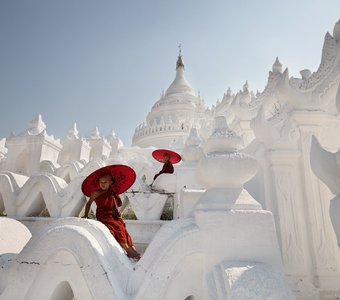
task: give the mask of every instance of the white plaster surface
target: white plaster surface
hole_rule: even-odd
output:
[[[163,209],[165,203],[169,195],[163,194],[147,192],[143,192],[145,193],[134,194],[129,197],[129,200],[133,210],[138,220],[159,220],[161,216]]]
[[[163,173],[157,177],[152,186],[153,189],[157,191],[167,192],[168,193],[172,193],[176,192],[176,190],[177,184],[176,186],[177,181],[176,174],[171,174]]]
[[[29,230],[20,222],[10,218],[4,217],[0,217],[0,255],[8,253],[16,254],[20,253],[23,248],[32,236]]]
[[[98,222],[76,218],[66,218],[57,220],[49,224],[28,242],[8,271],[8,283],[2,295],[5,299],[25,299],[48,298],[54,293],[61,293],[58,287],[61,282],[67,282],[72,288],[73,296],[88,299],[104,299],[171,299],[171,295],[184,296],[184,292],[198,294],[202,298],[215,288],[213,283],[206,282],[204,273],[217,264],[236,256],[241,260],[248,258],[272,265],[277,270],[281,269],[279,249],[276,241],[271,214],[259,211],[258,213],[237,212],[220,216],[219,221],[208,228],[200,228],[191,218],[165,223],[153,239],[140,261],[136,264],[130,261],[104,225]],[[192,290],[183,289],[183,282],[178,270],[189,272],[193,278],[191,286]],[[190,268],[182,268],[186,265],[194,265],[199,272],[193,275]],[[238,236],[231,247],[226,248],[233,236]],[[284,282],[278,283],[282,289],[285,288]],[[232,229],[231,224],[237,227],[236,231]],[[200,265],[204,260],[206,265]],[[20,273],[20,279],[16,281]]]
[[[7,285],[8,274],[8,270],[11,265],[15,260],[18,254],[20,253],[32,236],[30,232],[23,224],[16,220],[5,217],[0,217],[0,296]]]
[[[242,262],[225,262],[223,265],[228,284],[231,291],[231,299],[247,300],[278,299],[276,300],[292,299],[293,296],[291,292],[285,288],[281,283],[285,281],[283,274],[273,270],[271,266],[262,263]]]
[[[7,254],[1,254],[0,299],[24,299],[257,299],[291,299],[290,288],[298,300],[340,299],[339,204],[340,136],[340,21],[335,24],[333,32],[325,35],[320,64],[317,70],[302,69],[300,78],[290,77],[288,69],[276,57],[264,91],[254,94],[247,81],[239,92],[225,91],[221,101],[208,108],[185,79],[183,57],[178,57],[175,80],[150,110],[143,124],[137,126],[133,139],[134,147],[124,147],[113,131],[106,137],[101,136],[97,127],[87,138],[81,138],[75,124],[71,126],[66,138],[61,141],[48,133],[41,115],[37,115],[20,134],[0,139],[0,214],[21,219],[31,231],[32,239],[26,228],[8,219],[0,218],[0,225],[6,224],[2,238],[9,240]],[[144,194],[161,166],[150,156],[156,146],[175,150],[183,156],[183,162],[175,166],[175,173],[162,175],[153,183],[158,192],[171,194],[174,201],[174,221],[156,220],[161,212],[163,197],[151,192],[150,197],[140,196],[133,209],[141,220],[127,220],[126,224],[136,243],[146,249],[138,263],[131,262],[104,225],[95,221],[76,218],[82,211],[86,200],[80,189],[81,183],[88,174],[105,165],[117,163],[131,165],[136,172],[137,178],[129,193]],[[17,240],[10,234],[13,227],[18,229]],[[40,218],[44,214],[51,215],[48,219]]]

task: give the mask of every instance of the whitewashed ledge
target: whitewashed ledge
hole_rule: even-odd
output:
[[[61,218],[49,217],[15,217],[17,218],[13,218],[22,223],[27,227],[30,232],[31,232],[32,236],[36,234],[41,228],[49,225],[56,220]]]
[[[158,231],[164,224],[169,222],[170,221],[158,220],[125,220],[126,226],[128,231],[136,244],[143,244],[148,245],[154,237]]]
[[[161,227],[161,226],[170,221],[156,220],[150,220],[146,221],[142,220],[124,220],[126,224],[127,229],[136,244],[148,245],[151,241],[157,232]],[[35,235],[41,228],[49,225],[56,220],[61,218],[43,217],[19,217],[15,219],[22,223],[28,228],[32,235]]]

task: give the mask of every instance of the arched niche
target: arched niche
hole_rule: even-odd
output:
[[[44,216],[46,216],[48,212],[48,210],[46,213],[47,207],[46,209],[46,205],[42,192],[38,192],[35,196],[28,210],[27,211],[27,215],[32,217],[36,217],[40,215],[44,210]]]
[[[75,299],[75,297],[72,289],[70,285],[67,281],[63,281],[58,284],[53,292],[51,297],[50,300],[71,300]]]

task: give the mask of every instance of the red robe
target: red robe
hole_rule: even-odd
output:
[[[169,161],[165,163],[164,164],[162,170],[154,176],[154,180],[160,175],[164,173],[174,173],[174,169],[173,164]]]
[[[97,220],[101,222],[108,227],[111,233],[120,244],[126,244],[129,246],[133,246],[132,238],[129,234],[126,229],[125,223],[121,217],[121,215],[118,210],[118,207],[122,205],[120,197],[110,190],[100,195],[94,200],[97,206],[96,212],[96,216]]]

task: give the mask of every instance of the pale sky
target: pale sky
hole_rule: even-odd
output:
[[[47,127],[47,133],[63,139],[71,125],[76,121],[80,136],[87,137],[97,125],[102,136],[107,136],[112,128],[126,146],[130,146],[135,127],[144,121],[153,104],[158,100],[162,90],[166,90],[175,77],[175,65],[178,53],[178,44],[181,43],[187,79],[196,92],[200,91],[207,105],[215,104],[229,86],[235,94],[248,79],[250,90],[264,90],[268,76],[277,55],[284,68],[288,67],[290,76],[300,77],[299,71],[305,68],[315,72],[319,66],[324,38],[327,31],[333,34],[334,25],[340,19],[340,0],[287,0],[283,1],[265,0],[227,0],[223,1],[183,0],[164,1],[160,0],[56,0],[0,0],[0,139],[9,136],[11,132],[18,134],[25,130],[29,122],[40,112]]]

